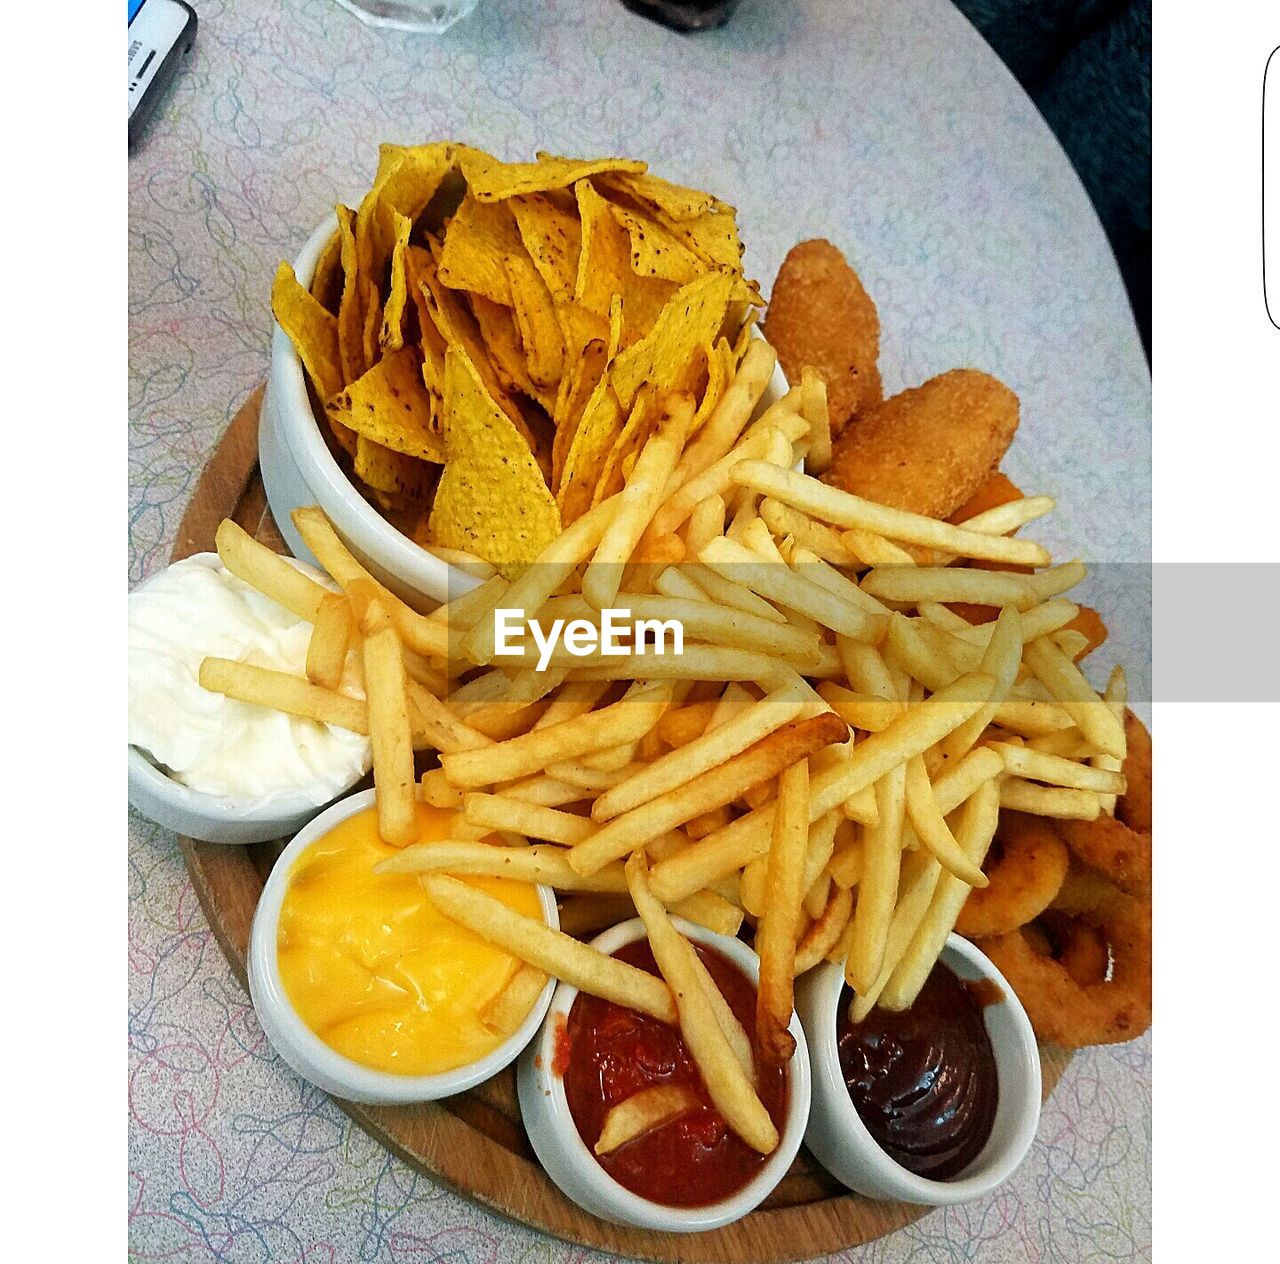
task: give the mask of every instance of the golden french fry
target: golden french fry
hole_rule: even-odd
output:
[[[863,591],[883,600],[916,604],[921,601],[958,602],[1029,609],[1041,600],[1028,576],[1005,572],[955,567],[878,567],[866,574],[861,581]]]
[[[1052,511],[1056,503],[1052,497],[1041,495],[1020,498],[982,512],[958,524],[961,529],[993,535],[1006,535]]]
[[[433,748],[439,751],[460,751],[491,747],[493,743],[489,737],[471,728],[456,717],[448,707],[428,689],[412,679],[407,679],[407,691],[415,716],[415,730],[423,733]]]
[[[633,902],[644,922],[655,959],[677,1002],[680,1030],[690,1054],[700,1072],[709,1096],[730,1129],[752,1148],[766,1155],[778,1146],[779,1135],[724,1032],[697,969],[694,949],[674,927],[666,912],[650,890],[643,854],[636,852],[626,864]]]
[[[500,794],[466,793],[463,801],[466,818],[472,825],[508,830],[527,837],[543,839],[553,843],[571,845],[582,841],[593,833],[593,826],[590,820],[582,816]]]
[[[482,786],[515,779],[542,771],[552,764],[639,739],[658,721],[670,698],[669,690],[661,686],[652,686],[609,706],[576,719],[524,734],[478,750],[447,752],[441,756],[441,763],[452,783],[461,786]]]
[[[617,894],[628,890],[621,864],[606,866],[586,878],[568,866],[565,849],[553,845],[539,844],[528,846],[505,847],[487,843],[441,839],[408,847],[377,865],[375,872],[422,873],[445,873],[506,878],[555,887],[562,890]]]
[[[825,959],[840,941],[848,924],[853,904],[853,896],[851,890],[833,884],[825,907],[821,915],[808,929],[796,950],[794,969],[797,977],[811,969]]]
[[[481,581],[487,581],[496,574],[495,568],[483,559],[466,551],[433,544],[424,547],[431,553],[446,563]]]
[[[881,969],[897,893],[901,861],[905,803],[905,764],[900,762],[875,782],[880,820],[877,824],[864,830],[862,842],[862,869],[858,885],[858,896],[850,924],[845,972],[846,981],[858,993],[864,993],[872,987]]]
[[[779,540],[790,536],[798,547],[802,547],[817,557],[839,566],[855,566],[862,559],[846,542],[840,532],[814,520],[783,502],[765,497],[759,507],[760,517]]]
[[[687,554],[694,555],[707,543],[724,533],[725,502],[718,494],[707,497],[696,505],[689,519],[686,536]]]
[[[319,687],[302,678],[283,672],[216,657],[206,657],[200,665],[199,680],[203,688],[245,702],[267,707],[290,714],[347,729],[365,735],[369,734],[369,712],[365,701]]]
[[[1009,777],[1002,782],[1000,793],[1001,806],[1012,810],[1059,819],[1095,820],[1101,812],[1100,794],[1088,790],[1041,786],[1015,777]]]
[[[224,519],[219,525],[215,538],[215,546],[222,564],[227,570],[299,617],[314,622],[322,602],[329,593],[324,587],[284,558],[256,540],[230,519]]]
[[[376,595],[370,599],[361,618],[363,667],[369,714],[379,832],[384,841],[399,847],[417,838],[416,786],[409,698],[399,639],[388,612]]]
[[[907,816],[921,844],[950,873],[973,887],[987,887],[988,881],[982,870],[968,860],[955,838],[939,806],[922,756],[917,755],[907,761],[905,787]]]
[[[448,782],[442,769],[434,768],[423,773],[419,780],[419,784],[423,800],[430,806],[443,809],[460,810],[463,804],[463,793]]]
[[[1042,638],[1025,645],[1023,656],[1028,667],[1049,690],[1099,753],[1123,760],[1126,754],[1126,742],[1123,724],[1112,709],[1092,688],[1078,667],[1049,638]]]
[[[971,888],[949,873],[941,873],[938,878],[928,909],[902,957],[880,994],[879,1003],[890,1010],[905,1010],[916,998],[936,963]],[[982,784],[964,804],[955,830],[957,840],[972,863],[980,868],[994,835],[1000,808],[1000,791],[994,780]]]
[[[1033,566],[1048,566],[1051,557],[1035,542],[967,531],[944,522],[872,502],[799,473],[769,465],[759,460],[750,459],[738,462],[731,471],[732,482],[783,501],[832,525],[869,531],[901,543],[940,549],[959,557]]]
[[[598,1156],[610,1153],[625,1144],[679,1117],[699,1104],[696,1096],[687,1085],[675,1084],[658,1084],[639,1091],[611,1108],[606,1115],[594,1151]]]
[[[1111,672],[1103,697],[1121,725],[1124,725],[1128,699],[1128,688],[1127,679],[1123,668],[1117,664]],[[1093,766],[1105,771],[1116,772],[1122,771],[1123,761],[1114,756],[1100,753],[1092,755],[1090,761]],[[1114,815],[1116,804],[1116,795],[1102,794],[1100,798],[1101,810],[1108,815]]]
[[[583,991],[649,1015],[673,1026],[678,1023],[678,1012],[670,990],[661,979],[600,952],[547,925],[544,921],[517,913],[502,902],[453,877],[442,874],[427,874],[420,880],[438,910],[514,956]]]
[[[805,468],[812,474],[822,474],[830,466],[832,451],[830,421],[825,381],[813,366],[804,366],[801,375],[801,412],[810,425],[810,446]]]
[[[306,660],[306,673],[309,680],[320,687],[333,690],[339,687],[344,671],[353,628],[350,602],[341,594],[327,594],[317,610]]]
[[[688,393],[679,392],[666,397],[654,433],[644,445],[633,469],[617,498],[618,505],[583,576],[582,593],[587,602],[599,610],[611,606],[618,594],[623,569],[659,507],[663,492],[680,456],[694,413],[694,400]]]
[[[851,727],[868,733],[882,731],[901,715],[903,707],[900,703],[854,692],[831,681],[822,681],[818,687],[819,696]]]
[[[809,770],[807,761],[801,761],[781,772],[767,867],[765,903],[756,938],[760,969],[757,997],[757,1043],[765,1059],[778,1065],[790,1060],[796,1044],[788,1029],[792,1017],[794,964],[804,891],[804,875],[808,844]]]
[[[699,588],[709,600],[731,608],[782,624],[788,623],[787,615],[740,583],[719,574],[711,568],[698,563],[687,562],[677,568],[676,573]]]
[[[520,963],[509,981],[480,1010],[480,1020],[494,1032],[505,1035],[515,1032],[528,1016],[541,995],[548,981],[548,975],[543,971],[527,963]]]
[[[1097,768],[1075,760],[1034,750],[1024,746],[996,741],[988,744],[1002,757],[1007,771],[1014,776],[1057,786],[1113,795],[1124,794],[1125,780],[1121,773]]]
[[[996,685],[987,704],[943,741],[941,750],[949,761],[958,761],[975,745],[988,726],[998,715],[1016,679],[1021,662],[1023,641],[1022,632],[1024,620],[1016,610],[1006,606],[996,620],[981,660],[981,669],[995,679]]]

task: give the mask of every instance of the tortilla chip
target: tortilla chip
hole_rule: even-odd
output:
[[[397,215],[415,221],[425,208],[454,164],[456,146],[447,141],[416,146],[381,145],[378,172],[372,186],[360,203],[355,229],[361,273],[381,291],[397,237]]]
[[[529,376],[537,387],[554,390],[562,375],[564,364],[564,342],[550,292],[527,254],[503,256],[502,263],[508,277],[516,326],[519,332],[528,366]]]
[[[495,565],[508,578],[536,558],[561,530],[560,513],[525,439],[486,390],[479,371],[460,347],[451,346],[445,358],[445,437],[447,461],[439,482],[429,524],[433,543],[468,551]]]
[[[484,202],[495,202],[511,197],[567,187],[587,177],[606,171],[622,171],[640,174],[647,170],[647,164],[641,161],[617,158],[583,159],[565,158],[539,152],[534,163],[504,163],[477,150],[464,150],[459,155],[460,165],[472,196]]]
[[[573,298],[581,247],[581,230],[574,201],[564,208],[546,194],[531,194],[523,197],[513,197],[507,203],[513,214],[525,248],[554,299],[561,301]]]
[[[502,264],[503,256],[524,254],[524,246],[512,214],[506,206],[483,203],[468,194],[448,225],[439,264],[439,277],[448,287],[479,293],[496,303],[512,306],[512,297],[507,276]]]
[[[377,288],[371,280],[365,278],[362,282],[364,294],[364,324],[362,334],[362,342],[365,364],[372,367],[380,357],[379,335],[382,323],[382,312]]]
[[[720,202],[711,194],[677,185],[648,173],[607,172],[592,180],[608,193],[619,193],[638,203],[653,206],[668,218],[676,220],[696,219],[714,210],[733,211],[732,207]]]
[[[611,208],[613,215],[626,230],[630,241],[630,261],[632,270],[640,277],[655,277],[685,285],[706,271],[706,267],[695,254],[658,220],[615,203]]]
[[[587,181],[576,185],[582,240],[578,272],[575,284],[575,301],[601,316],[608,316],[614,295],[622,296],[624,327],[623,341],[628,345],[648,333],[677,288],[674,283],[659,278],[638,276],[631,267],[631,241],[628,232],[613,215],[611,205],[594,190]]]
[[[482,295],[473,293],[470,297],[470,307],[494,370],[503,388],[509,392],[519,392],[531,398],[536,398],[537,390],[529,375],[524,349],[513,310],[509,307],[494,303]]]
[[[338,320],[298,282],[292,265],[281,262],[272,285],[271,304],[275,318],[296,349],[319,397],[325,400],[342,389],[343,383],[338,334]]]
[[[726,272],[712,272],[681,288],[662,311],[649,334],[619,354],[610,369],[610,379],[622,407],[630,409],[642,384],[652,382],[664,391],[689,389],[699,370],[697,350],[713,342],[724,324],[735,277]]]
[[[361,376],[368,366],[364,352],[363,334],[365,317],[365,295],[357,267],[357,255],[354,231],[355,215],[349,208],[339,205],[336,210],[340,240],[340,254],[344,278],[338,316],[338,328],[340,359],[344,384]]]
[[[653,383],[646,383],[637,394],[635,405],[605,457],[591,494],[591,503],[593,507],[608,497],[622,490],[627,474],[627,461],[633,468],[635,458],[653,431],[661,411],[659,404],[659,391]]]
[[[343,276],[341,254],[341,233],[335,229],[322,250],[315,267],[309,289],[312,296],[333,315],[337,316],[343,287]]]
[[[727,268],[741,274],[743,249],[734,214],[727,210],[710,212],[692,220],[679,220],[668,218],[658,213],[658,217],[670,233],[708,266]]]
[[[421,360],[412,347],[404,347],[385,356],[364,375],[326,405],[327,412],[364,438],[393,451],[421,461],[444,463],[445,452],[439,408],[434,404],[421,374]]]
[[[584,347],[563,379],[554,412],[555,433],[552,452],[552,491],[558,493],[562,480],[564,467],[579,425],[588,403],[605,372],[608,360],[608,345],[603,339],[593,339]]]
[[[689,431],[690,439],[698,432],[717,406],[736,370],[736,363],[732,364],[733,351],[726,340],[720,339],[714,344],[702,348],[706,364],[706,383]]]
[[[430,489],[433,474],[432,467],[426,463],[380,445],[358,433],[354,465],[356,476],[374,492],[395,498],[391,503],[384,503],[384,508],[404,508],[395,501],[415,501],[423,499]]]
[[[391,269],[389,293],[383,316],[379,340],[382,351],[387,352],[399,350],[403,345],[403,321],[408,299],[406,260],[409,236],[413,225],[411,219],[395,212],[396,235],[391,258]]]

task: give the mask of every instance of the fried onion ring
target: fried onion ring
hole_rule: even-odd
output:
[[[989,886],[972,890],[962,908],[956,927],[959,933],[971,938],[999,935],[1016,929],[1031,921],[1047,908],[1056,895],[1068,871],[1068,854],[1062,840],[1044,818],[1006,810],[1001,815],[996,838],[1000,846],[998,858],[988,863]]]
[[[1040,932],[1047,949],[1042,955],[1049,955],[1064,967],[1075,983],[1081,986],[1090,986],[1106,981],[1110,962],[1109,948],[1103,933],[1096,927],[1083,919],[1048,909],[1029,929]]]
[[[1038,1038],[1070,1048],[1132,1040],[1148,1028],[1151,1020],[1151,909],[1149,904],[1121,894],[1117,899],[1080,915],[1086,923],[1097,928],[1109,943],[1113,960],[1110,980],[1081,987],[1062,962],[1038,955],[1029,936],[1021,929],[980,942],[980,946],[1010,983],[1026,1010]]]
[[[1074,858],[1108,878],[1128,894],[1141,898],[1149,895],[1151,884],[1152,842],[1150,833],[1138,833],[1120,820],[1102,814],[1094,820],[1058,820],[1055,826]]]

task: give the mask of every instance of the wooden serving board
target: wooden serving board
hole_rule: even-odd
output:
[[[363,1129],[416,1170],[502,1215],[571,1242],[642,1259],[666,1261],[727,1261],[766,1264],[804,1259],[870,1242],[923,1216],[928,1207],[866,1199],[840,1186],[803,1148],[787,1176],[760,1209],[734,1224],[704,1234],[674,1235],[612,1225],[591,1216],[563,1195],[538,1164],[523,1129],[511,1067],[476,1089],[444,1101],[404,1107],[370,1107],[334,1099]],[[245,402],[204,471],[178,533],[172,560],[213,549],[218,522],[227,516],[279,552],[286,549],[268,508],[258,469],[258,421],[262,388]],[[179,840],[197,895],[235,976],[247,990],[246,961],[251,922],[262,887],[286,840],[247,847],[219,846],[183,838]],[[1046,1098],[1070,1059],[1069,1051],[1044,1047],[1041,1056]]]

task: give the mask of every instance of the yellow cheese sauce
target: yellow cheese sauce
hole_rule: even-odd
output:
[[[414,874],[374,874],[373,866],[398,851],[379,839],[375,807],[348,818],[307,848],[294,863],[280,912],[277,945],[280,975],[288,997],[307,1026],[337,1052],[369,1068],[410,1076],[439,1074],[472,1063],[495,1049],[507,1037],[484,1026],[478,1012],[508,981],[517,965],[513,956],[439,914]],[[535,886],[511,880],[469,877],[465,880],[523,914],[541,917]],[[419,842],[444,837],[454,813],[419,804]]]

